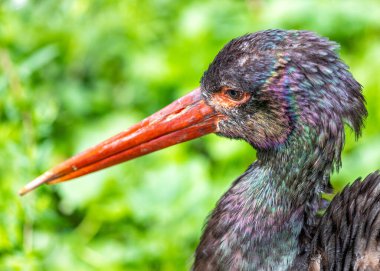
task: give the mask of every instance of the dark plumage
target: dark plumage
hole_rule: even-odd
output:
[[[202,90],[209,103],[231,118],[219,124],[220,130],[218,134],[232,138],[244,139],[257,149],[257,161],[232,186],[219,202],[210,217],[195,256],[194,270],[306,270],[311,240],[315,234],[317,219],[316,212],[321,203],[320,192],[328,190],[330,175],[333,169],[341,167],[340,157],[344,142],[344,123],[350,125],[358,137],[366,113],[361,88],[336,53],[337,44],[308,31],[293,31],[271,30],[250,34],[233,40],[222,49],[206,72],[202,80]],[[224,86],[250,93],[251,99],[241,106],[232,108],[219,107],[218,103],[213,101],[213,93],[218,92]],[[324,231],[322,223],[317,231]],[[324,219],[330,215],[328,210]],[[350,208],[346,204],[341,208]],[[359,224],[363,220],[354,222]]]
[[[311,271],[368,270],[380,270],[380,176],[378,171],[369,175],[362,182],[359,178],[351,186],[347,186],[342,192],[336,195],[321,220],[312,240],[309,259],[310,260],[309,269]]]
[[[368,270],[379,270],[380,250],[380,233],[380,177],[378,172],[371,174],[362,182],[358,181],[336,196],[320,220],[316,214],[322,204],[321,191],[330,192],[330,174],[341,167],[341,154],[345,139],[344,124],[349,124],[358,138],[367,113],[360,85],[353,77],[337,53],[338,44],[308,31],[267,30],[243,36],[231,41],[220,51],[203,76],[200,87],[170,105],[127,130],[64,162],[35,179],[20,192],[24,194],[43,183],[58,183],[212,132],[229,138],[245,140],[257,150],[257,159],[222,197],[208,219],[195,256],[193,271],[220,270]]]

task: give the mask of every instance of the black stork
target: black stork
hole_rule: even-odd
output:
[[[24,194],[44,183],[56,184],[144,155],[157,150],[211,133],[234,139],[244,139],[257,150],[257,160],[237,179],[219,201],[209,218],[195,254],[194,270],[380,270],[380,177],[378,172],[372,173],[363,182],[357,181],[335,197],[321,218],[316,214],[322,204],[321,192],[330,190],[330,174],[341,167],[341,153],[344,143],[344,124],[348,124],[359,137],[367,113],[360,85],[337,54],[337,44],[308,31],[267,30],[243,36],[230,41],[218,54],[202,77],[200,87],[125,131],[63,162],[26,185],[19,193]]]

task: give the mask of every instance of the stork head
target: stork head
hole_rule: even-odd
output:
[[[243,139],[258,149],[276,148],[291,140],[294,136],[298,137],[304,135],[311,129],[336,134],[343,132],[343,126],[346,122],[354,129],[355,133],[359,135],[363,120],[367,113],[365,107],[360,85],[353,77],[337,54],[338,45],[311,32],[305,31],[268,30],[243,36],[231,41],[220,51],[203,76],[201,83],[202,93],[207,103],[217,112],[225,117],[218,125],[218,133],[226,137]]]

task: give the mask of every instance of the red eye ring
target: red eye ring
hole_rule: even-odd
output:
[[[215,105],[217,105],[228,108],[239,106],[247,102],[248,102],[251,97],[251,93],[233,88],[225,86],[222,86],[219,91],[214,93],[213,97],[213,101]]]
[[[230,99],[236,101],[241,101],[245,96],[243,91],[241,91],[234,89],[227,89],[224,91],[225,95],[229,96]]]
[[[224,99],[227,99],[232,102],[236,104],[242,104],[246,102],[250,99],[251,95],[249,92],[244,91],[233,88],[231,88],[226,86],[221,88],[221,93],[223,97],[224,95]]]

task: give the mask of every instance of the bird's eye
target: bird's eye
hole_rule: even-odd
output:
[[[226,89],[225,92],[226,96],[227,94],[229,98],[235,101],[241,101],[245,96],[243,92],[238,90],[232,89]]]
[[[220,91],[216,92],[213,97],[214,97],[216,103],[225,107],[232,107],[241,105],[247,102],[251,98],[251,94],[250,93],[245,91],[239,90],[225,86],[220,89]]]

